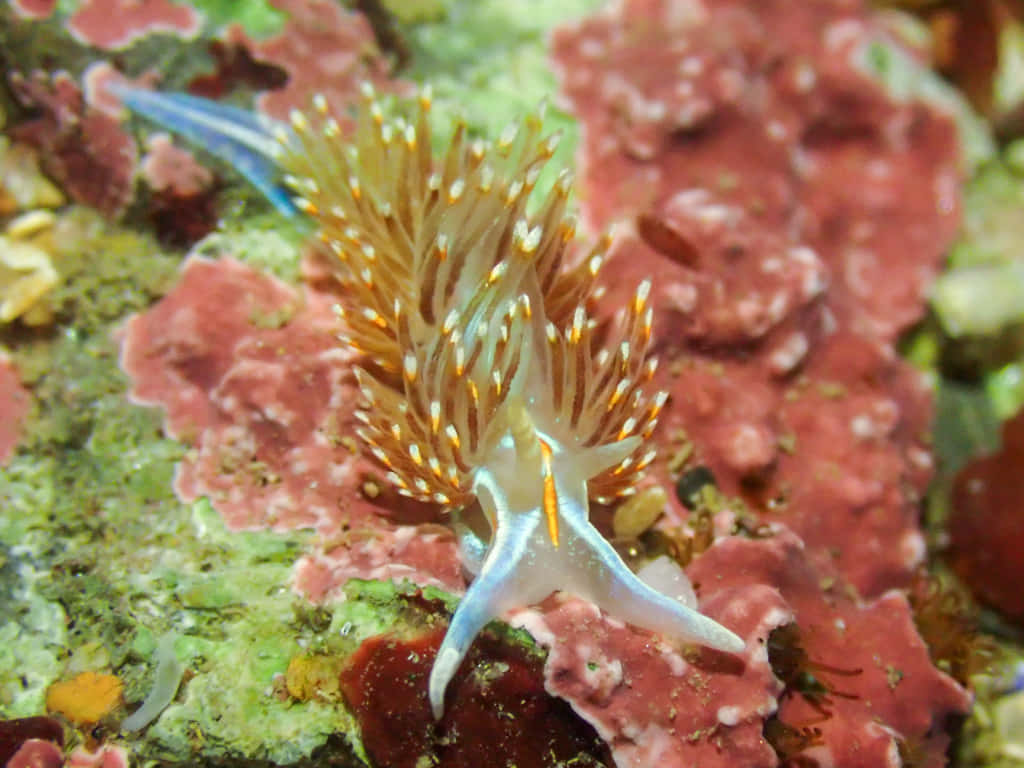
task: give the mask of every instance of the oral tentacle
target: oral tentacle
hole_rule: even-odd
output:
[[[270,200],[283,215],[294,216],[297,212],[288,192],[278,181],[281,174],[277,160],[281,145],[274,137],[274,131],[287,131],[285,127],[241,109],[185,94],[164,94],[112,83],[106,86],[126,107],[187,138],[230,164]]]

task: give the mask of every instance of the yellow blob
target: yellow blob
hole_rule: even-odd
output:
[[[51,318],[50,308],[40,300],[58,283],[59,276],[52,264],[48,253],[34,243],[18,240],[0,235],[0,323],[6,323],[20,317],[27,325],[38,325],[48,322]]]
[[[285,680],[287,691],[292,698],[301,701],[336,699],[340,691],[339,684],[340,662],[327,656],[308,654],[302,654],[292,658],[285,674]]]
[[[120,704],[123,687],[122,682],[114,675],[91,672],[83,672],[71,680],[53,684],[47,691],[46,702],[47,711],[60,714],[77,725],[90,725],[96,723]]]

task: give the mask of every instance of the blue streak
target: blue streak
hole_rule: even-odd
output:
[[[287,216],[298,214],[289,194],[278,181],[279,171],[275,158],[278,145],[273,134],[279,124],[239,108],[180,93],[165,94],[111,83],[107,88],[129,109],[182,136],[228,163],[269,199],[278,211]]]

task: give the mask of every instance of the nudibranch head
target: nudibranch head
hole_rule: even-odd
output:
[[[469,137],[465,123],[457,123],[443,155],[435,160],[431,150],[430,92],[422,92],[413,117],[389,119],[368,87],[351,136],[344,137],[325,100],[317,97],[311,114],[294,113],[277,157],[296,196],[295,205],[317,221],[320,237],[337,259],[343,289],[339,310],[348,325],[347,342],[365,355],[357,378],[368,407],[356,415],[363,422],[359,434],[401,493],[453,509],[479,504],[493,532],[478,575],[454,615],[430,677],[430,698],[436,716],[442,713],[445,688],[478,630],[505,609],[537,602],[555,589],[567,589],[638,625],[730,651],[741,650],[743,642],[725,628],[641,583],[588,521],[588,498],[605,502],[629,493],[655,453],[646,445],[668,396],[647,391],[656,366],[647,356],[651,333],[650,282],[643,282],[616,325],[599,324],[587,311],[609,243],[605,238],[581,258],[574,258],[575,226],[566,209],[572,179],[564,172],[532,212],[526,207],[541,170],[551,157],[558,137],[544,136],[539,113],[505,130],[494,143]]]

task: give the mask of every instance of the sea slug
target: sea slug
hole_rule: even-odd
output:
[[[321,96],[308,113],[293,112],[289,126],[265,123],[246,113],[189,97],[118,89],[125,104],[210,147],[234,163],[286,213],[292,205],[315,220],[321,240],[337,259],[343,291],[338,311],[348,325],[344,341],[364,355],[357,377],[368,407],[359,413],[361,437],[401,493],[446,507],[456,520],[465,566],[477,574],[453,616],[430,675],[429,698],[435,717],[443,715],[445,689],[483,625],[511,608],[534,604],[558,589],[582,596],[617,618],[677,640],[697,642],[729,653],[745,647],[740,637],[683,602],[661,593],[634,575],[589,520],[589,498],[604,502],[629,494],[655,454],[647,442],[668,396],[647,391],[656,366],[646,353],[651,335],[650,282],[642,282],[617,325],[600,322],[587,312],[609,243],[606,238],[582,258],[573,258],[574,225],[566,210],[572,178],[565,171],[531,213],[527,204],[541,170],[551,157],[558,138],[543,135],[540,113],[506,129],[494,143],[469,137],[465,124],[457,123],[441,158],[431,150],[429,90],[422,91],[411,117],[388,118],[368,85],[352,131],[344,131]],[[280,169],[293,195],[289,203],[270,176],[270,166]],[[491,533],[486,543],[469,522],[481,513]]]

